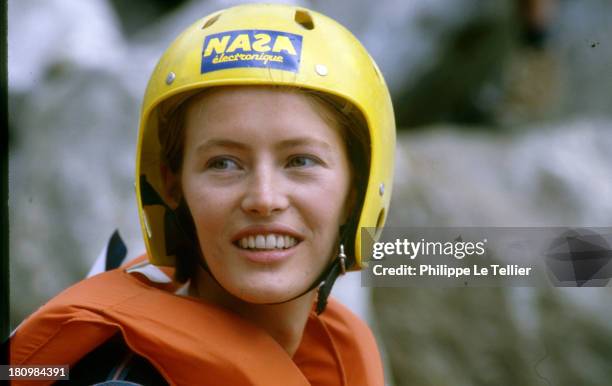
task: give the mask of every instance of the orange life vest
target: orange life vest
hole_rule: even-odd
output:
[[[376,344],[368,327],[341,304],[332,299],[322,315],[311,314],[307,322],[302,341],[292,359],[275,340],[259,327],[222,308],[187,297],[175,295],[169,285],[159,286],[136,274],[131,274],[120,268],[80,282],[64,291],[33,314],[19,327],[10,342],[11,364],[16,365],[36,364],[43,365],[74,365],[83,357],[119,331],[129,348],[147,359],[171,385],[206,385],[210,384],[268,386],[274,385],[293,386],[336,386],[340,385],[361,386],[380,386],[384,384],[382,366]],[[40,385],[46,383],[39,381],[13,381],[17,385]]]

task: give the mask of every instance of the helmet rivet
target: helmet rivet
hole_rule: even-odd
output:
[[[385,187],[384,183],[381,183],[379,186],[379,192],[380,196],[383,196],[385,191]]]
[[[166,78],[166,84],[169,85],[175,80],[176,76],[174,72],[169,72]]]
[[[315,66],[315,70],[317,74],[321,76],[325,76],[328,74],[328,70],[326,66],[322,64],[316,64]]]

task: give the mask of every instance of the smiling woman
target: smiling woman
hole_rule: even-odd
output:
[[[16,364],[39,363],[71,364],[71,378],[81,384],[120,379],[149,384],[308,385],[380,385],[384,383],[377,345],[365,324],[328,296],[337,277],[348,269],[361,269],[360,227],[382,227],[389,204],[395,141],[393,114],[388,90],[374,62],[356,39],[340,25],[322,15],[304,9],[277,5],[246,5],[220,11],[201,20],[181,34],[160,59],[145,94],[141,118],[136,169],[139,211],[147,252],[139,261],[81,282],[51,301],[21,326],[12,340],[12,359]],[[281,62],[260,61],[255,51],[267,49],[281,57]],[[79,344],[64,348],[78,336]],[[336,47],[342,47],[346,55],[337,55]]]
[[[311,106],[304,95],[265,88],[241,87],[218,89],[196,99],[187,111],[186,130],[182,168],[178,171],[180,188],[171,187],[171,191],[182,191],[194,221],[203,256],[211,272],[229,293],[254,303],[275,303],[287,300],[305,291],[330,261],[340,225],[346,222],[350,174],[349,161],[338,129],[330,127]],[[275,235],[284,244],[278,248]],[[284,246],[285,235],[290,245]],[[239,244],[246,240],[246,249]],[[328,197],[323,203],[319,197]]]
[[[176,176],[191,171],[183,168],[183,152],[186,158],[190,156],[189,149],[185,149],[185,134],[196,131],[187,142],[199,141],[190,159],[195,163],[194,173],[198,175],[200,164],[209,169],[207,176],[213,180],[202,185],[216,190],[205,193],[205,197],[220,197],[214,203],[219,204],[227,194],[239,188],[254,193],[261,193],[265,196],[243,196],[241,204],[254,207],[242,210],[253,216],[264,212],[269,223],[287,204],[283,203],[281,208],[265,207],[276,203],[265,201],[278,198],[274,196],[278,190],[282,198],[294,200],[298,194],[289,195],[284,192],[301,193],[301,197],[316,203],[320,197],[329,197],[331,204],[337,201],[343,204],[344,218],[333,233],[326,229],[322,234],[335,235],[341,224],[355,223],[363,199],[369,166],[369,140],[366,125],[361,115],[345,101],[343,106],[315,92],[285,87],[226,87],[207,90],[183,102],[160,124],[161,162],[168,170],[166,188],[167,197],[178,207],[183,185]],[[196,274],[200,257],[183,250],[176,263],[176,279],[182,283]],[[278,175],[267,173],[262,176],[269,179],[269,186],[245,186],[263,168],[253,162],[267,158],[274,165],[262,171],[278,169],[283,172]],[[273,239],[251,233],[232,242],[243,249],[262,249]],[[285,231],[277,234],[279,242],[274,249],[287,249],[304,238],[289,227]],[[319,205],[303,212],[315,214],[322,210],[327,213],[335,208]],[[317,251],[316,256],[329,261],[330,251]],[[216,234],[214,230],[201,232],[200,241],[207,235]],[[356,236],[345,232],[344,239],[349,240]],[[251,258],[269,256],[260,251]],[[357,229],[354,225],[343,227],[348,231]],[[324,267],[317,269],[314,263],[311,267],[320,274]],[[193,139],[198,134],[206,138]],[[189,220],[184,228],[192,227]],[[352,188],[344,193],[350,183]],[[317,241],[314,245],[325,246]],[[346,253],[353,255],[352,249]]]

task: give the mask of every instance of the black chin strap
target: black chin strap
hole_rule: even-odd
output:
[[[344,274],[341,261],[340,259],[334,259],[330,266],[330,268],[326,270],[327,274],[322,282],[320,281],[316,284],[321,283],[319,287],[317,298],[316,311],[317,314],[321,314],[325,310],[327,303],[328,296],[330,295],[333,286],[336,280],[340,274]]]
[[[185,216],[190,216],[188,208],[185,201],[181,200],[176,210],[169,207],[147,180],[145,175],[140,176],[141,198],[143,206],[154,205],[162,205],[166,210],[165,221],[174,225],[174,231],[170,231],[166,238],[166,246],[171,248],[168,252],[175,255],[180,247],[188,249],[191,253],[195,253],[199,266],[206,271],[215,282],[222,288],[224,288],[219,282],[211,271],[201,253],[200,247],[196,237],[193,232],[189,232],[183,227],[183,223],[187,220]],[[339,257],[330,262],[308,288],[299,294],[287,300],[270,303],[262,303],[266,305],[274,305],[283,304],[294,300],[308,293],[318,287],[318,291],[316,307],[316,313],[321,314],[325,309],[327,304],[327,300],[334,284],[340,274],[344,274],[345,270],[346,259],[343,256],[343,246],[341,246],[341,251]],[[346,226],[340,226],[340,239],[341,245],[346,238]],[[168,234],[167,229],[172,227],[164,226]]]

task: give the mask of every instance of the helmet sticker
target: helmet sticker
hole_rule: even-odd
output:
[[[298,72],[301,56],[302,36],[285,32],[268,30],[235,30],[206,36],[203,46],[201,68],[201,74],[222,69],[245,67],[251,67],[270,68],[294,72]]]

